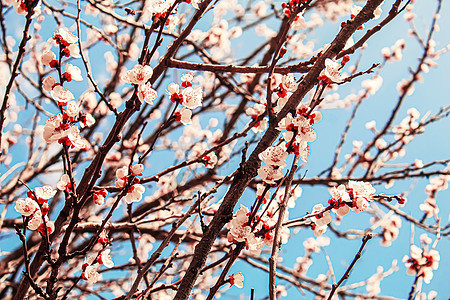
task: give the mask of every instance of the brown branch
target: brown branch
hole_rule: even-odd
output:
[[[327,299],[331,300],[334,294],[340,285],[347,279],[348,279],[349,275],[350,272],[356,263],[360,258],[362,254],[362,252],[364,248],[367,243],[372,237],[371,235],[365,235],[362,240],[362,244],[359,250],[355,256],[353,260],[342,277],[338,282],[337,284],[333,284],[329,295]]]
[[[268,73],[270,66],[238,66],[230,64],[228,65],[223,65],[200,63],[195,63],[182,61],[174,59],[170,59],[168,62],[168,66],[172,68],[185,69],[189,70],[202,71],[207,71],[217,73],[223,72],[236,73],[253,73],[255,74]],[[308,72],[310,68],[308,64],[300,63],[298,64],[281,67],[275,67],[273,71],[275,73],[281,74],[298,73],[304,73]]]

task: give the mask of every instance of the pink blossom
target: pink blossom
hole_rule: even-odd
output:
[[[361,85],[366,89],[369,94],[374,95],[381,87],[383,82],[383,78],[381,76],[377,75],[376,74],[373,78],[362,81]]]
[[[105,249],[99,256],[97,260],[97,261],[99,264],[103,264],[105,267],[110,268],[114,267],[114,263],[110,254],[111,250],[109,249]]]
[[[69,187],[70,189],[71,184],[69,176],[67,174],[63,174],[60,180],[59,182],[58,180],[57,187],[58,189],[63,191],[68,189]]]
[[[96,121],[94,117],[89,113],[88,112],[85,116],[84,114],[84,120],[83,118],[79,118],[81,119],[80,125],[82,128],[87,127],[89,127],[93,125]]]
[[[297,88],[297,84],[292,74],[287,74],[289,75],[284,75],[282,78],[282,87],[288,91],[289,92],[294,92]]]
[[[232,286],[234,285],[239,288],[243,288],[244,277],[241,272],[240,272],[233,274],[229,276],[230,285]]]
[[[316,138],[316,134],[311,125],[309,120],[303,116],[299,116],[299,117],[295,119],[293,123],[294,129],[297,129],[297,135],[302,139],[308,142],[313,142]]]
[[[340,73],[339,69],[341,68],[341,64],[330,59],[326,59],[325,62],[325,68],[320,74],[319,79],[326,81],[328,84],[333,83],[339,83],[343,82],[342,76]]]
[[[50,50],[47,51],[42,54],[41,59],[41,63],[44,65],[49,65],[51,61],[55,60],[56,59],[56,55]]]
[[[333,212],[342,217],[342,216],[346,215],[349,211],[349,207],[347,203],[351,202],[350,197],[346,188],[344,185],[339,185],[338,188],[334,187],[329,189],[329,191],[332,196],[332,197],[329,201],[329,203],[333,205]]]
[[[82,81],[83,79],[82,75],[81,74],[81,70],[77,67],[71,64],[72,63],[67,63],[65,66],[64,70],[69,74],[70,74],[70,78],[76,81]]]
[[[402,79],[397,85],[397,90],[400,95],[401,95],[405,94],[409,96],[413,94],[415,90],[414,84],[408,80],[404,79]]]
[[[47,216],[45,216],[45,225],[43,221],[42,221],[38,228],[36,230],[42,234],[43,235],[50,235],[54,230],[54,222],[49,220]],[[46,228],[47,233],[45,233],[45,226]]]
[[[252,255],[259,256],[265,244],[263,239],[258,238],[257,239],[253,233],[247,237],[246,245],[247,249]]]
[[[421,210],[425,213],[427,217],[434,216],[438,217],[437,216],[439,212],[439,208],[436,203],[436,199],[434,197],[430,196],[428,196],[424,203],[419,205],[420,210]]]
[[[153,100],[155,100],[157,96],[157,92],[152,88],[150,83],[145,83],[147,84],[142,84],[138,86],[138,90],[137,93],[138,97],[141,102],[145,102],[151,105],[153,104]]]
[[[363,211],[366,211],[369,207],[370,205],[366,198],[360,197],[358,197],[353,200],[353,205],[352,209],[357,213],[359,213]]]
[[[244,242],[248,237],[251,233],[251,229],[248,225],[248,216],[249,210],[245,206],[241,205],[234,218],[230,221],[228,225],[229,229],[227,236],[229,242]]]
[[[375,192],[375,190],[370,183],[359,181],[354,181],[350,180],[349,183],[349,187],[352,197],[353,201],[353,205],[352,209],[354,209],[356,213],[367,210],[369,206],[369,201],[372,201],[372,196]]]
[[[300,158],[305,162],[307,162],[307,157],[309,154],[309,147],[308,142],[305,141],[300,139],[301,140],[295,140],[293,144],[291,145],[294,151],[295,155],[299,155]]]
[[[56,192],[52,187],[47,185],[47,186],[40,187],[36,187],[35,189],[35,193],[38,199],[41,199],[48,200],[53,197],[56,193]]]
[[[27,15],[27,11],[25,2],[22,1],[24,0],[13,0],[12,4],[17,14],[26,15]]]
[[[15,210],[24,216],[29,216],[33,214],[37,210],[39,210],[39,206],[37,202],[35,200],[28,198],[24,199],[19,199],[16,201]]]
[[[206,167],[212,169],[216,164],[218,160],[218,159],[215,153],[213,152],[211,152],[203,157],[204,163]]]
[[[94,203],[97,205],[103,205],[105,201],[105,197],[102,195],[96,193],[93,195]]]
[[[277,130],[282,131],[287,129],[292,123],[293,125],[294,118],[293,118],[291,113],[288,113],[283,119],[282,118],[278,124],[278,127],[276,127]]]
[[[72,93],[68,90],[65,90],[61,85],[57,85],[50,91],[51,95],[54,100],[64,104],[65,103],[73,99],[74,99],[74,97]]]
[[[67,115],[68,116],[72,118],[77,117],[80,111],[80,107],[79,106],[76,102],[72,101],[71,101],[67,103],[67,106],[65,110],[64,111]]]
[[[50,93],[55,86],[58,85],[59,85],[54,77],[50,76],[48,76],[44,78],[43,83],[43,89],[48,92]]]
[[[184,125],[188,125],[192,123],[191,116],[192,118],[192,112],[191,110],[184,107],[178,112],[177,112],[174,114],[177,121],[182,121],[180,122]]]
[[[116,171],[116,176],[118,179],[122,179],[127,176],[129,172],[128,171],[127,167],[123,166],[125,167],[122,167],[117,170]]]
[[[61,27],[58,32],[60,36],[64,39],[63,40],[70,44],[74,44],[77,42],[78,38],[73,33],[66,29],[67,28]]]
[[[60,127],[63,123],[62,115],[60,114],[59,114],[51,118],[46,121],[46,125],[44,126],[43,135],[44,140],[49,144],[59,140],[63,135],[63,131],[65,131]]]
[[[143,173],[144,168],[143,164],[136,164],[131,167],[131,174],[134,176],[142,176],[142,171]]]
[[[31,217],[28,222],[27,228],[31,230],[35,230],[39,232],[43,235],[45,235],[45,227],[44,225],[42,213],[40,209],[39,209],[35,211],[35,212]],[[54,222],[49,220],[48,216],[46,215],[44,216],[45,220],[45,224],[47,227],[47,235],[51,234],[54,230]]]
[[[186,87],[181,93],[183,96],[183,100],[181,104],[190,109],[194,109],[200,106],[202,106],[202,99],[203,97],[201,88],[198,88],[194,89],[191,87]]]
[[[297,16],[294,20],[294,21],[291,26],[293,30],[302,30],[307,28],[308,26],[308,25],[305,19],[302,15],[297,15]]]
[[[100,278],[100,274],[98,273],[98,269],[99,265],[97,264],[93,265],[89,265],[85,268],[83,273],[81,275],[84,280],[88,281],[89,284],[93,284],[97,282]]]
[[[132,70],[128,70],[125,75],[122,76],[122,80],[126,82],[126,83],[133,84],[141,85],[146,84],[153,74],[153,69],[149,66],[147,65],[143,66],[139,64],[138,64],[134,66]]]
[[[67,137],[70,142],[71,146],[81,150],[86,148],[86,145],[81,136],[79,128],[75,126],[71,126],[67,132]]]
[[[139,184],[133,184],[129,189],[127,194],[124,199],[125,202],[129,204],[133,202],[137,202],[141,200],[142,199],[142,195],[145,191],[145,189],[143,185]]]
[[[327,229],[327,226],[326,225],[322,226],[318,226],[314,224],[315,226],[313,227],[314,231],[314,235],[317,237],[321,237],[323,233],[325,233]]]
[[[38,210],[36,210],[34,214],[31,217],[28,222],[27,228],[34,231],[35,230],[37,230],[43,221],[42,218],[42,213],[40,209]]]
[[[172,83],[171,82],[168,86],[168,91],[170,95],[174,94],[176,93],[177,95],[180,91],[180,88],[178,84]]]
[[[262,178],[265,183],[270,184],[276,184],[275,182],[283,177],[283,174],[279,169],[269,165],[265,165],[258,170],[258,175]]]
[[[328,225],[331,221],[332,220],[331,215],[329,210],[325,211],[324,212],[325,207],[321,204],[317,204],[313,207],[312,214],[317,214],[315,213],[323,212],[319,214],[310,218],[311,221],[315,223],[318,227],[320,227]]]
[[[182,75],[181,80],[183,82],[192,82],[194,78],[194,73],[192,72],[187,72]]]
[[[399,234],[399,227],[400,229],[402,223],[400,217],[397,215],[393,215],[387,218],[385,216],[381,221],[380,225],[383,230],[382,235],[382,239],[380,243],[382,245],[386,247],[390,246],[392,243],[392,241],[396,240]]]
[[[259,115],[263,114],[266,110],[266,106],[264,104],[256,103],[255,103],[253,107],[248,107],[246,110],[246,114],[252,116],[252,118],[256,119]]]
[[[116,170],[116,179],[117,177],[115,184],[116,187],[121,188],[125,187],[125,186],[127,182],[127,177],[129,173],[128,172],[128,168],[124,166]]]
[[[173,4],[174,0],[151,0],[147,3],[146,7],[149,13],[154,15],[154,16],[158,18],[160,17],[164,17],[167,11],[171,6]]]
[[[264,184],[257,184],[257,188],[256,195],[257,197],[261,197],[263,193],[266,188]],[[268,189],[264,196],[264,203],[270,199],[270,192]]]
[[[434,249],[428,250],[427,248],[421,249],[415,245],[412,245],[410,249],[410,257],[405,255],[403,259],[407,268],[407,275],[417,276],[415,275],[423,276],[423,278],[426,283],[430,283],[433,276],[433,270],[437,270],[439,265],[440,257],[439,252]]]
[[[270,147],[266,149],[266,150],[259,154],[259,158],[265,163],[268,165],[275,166],[283,167],[286,166],[286,160],[289,154],[285,151],[286,147],[282,145],[278,146],[272,147]]]
[[[256,133],[260,133],[265,131],[268,127],[268,119],[269,118],[265,117],[263,119],[254,126],[252,127],[252,131]]]
[[[79,58],[81,57],[80,53],[79,46],[75,44],[72,44],[65,48],[69,50],[70,56],[72,56],[74,58]]]

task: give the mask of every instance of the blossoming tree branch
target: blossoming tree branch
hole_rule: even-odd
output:
[[[423,160],[407,155],[418,147],[414,140],[427,137],[429,147],[438,149],[443,139],[426,135],[433,127],[444,128],[450,106],[428,109],[429,99],[422,99],[418,109],[408,104],[417,87],[427,89],[427,73],[438,72],[439,59],[443,59],[450,47],[436,39],[444,0],[426,1],[432,13],[416,8],[423,1],[403,0],[293,0],[287,1],[189,0],[101,1],[5,0],[0,7],[1,74],[0,143],[0,299],[213,299],[222,296],[273,299],[281,298],[330,299],[433,299],[449,296],[427,287],[440,277],[440,247],[449,237],[448,204],[442,203],[450,178],[450,160],[430,148]],[[376,121],[365,108],[372,101],[379,102]],[[407,78],[397,78],[392,68],[405,69]],[[388,265],[376,252],[390,254]],[[394,42],[386,43],[394,33],[399,36]]]

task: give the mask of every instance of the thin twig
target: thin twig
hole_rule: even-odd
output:
[[[340,285],[347,279],[348,279],[350,272],[356,263],[360,258],[363,250],[368,241],[373,237],[369,234],[364,236],[362,240],[362,244],[359,250],[355,256],[353,260],[347,269],[344,274],[338,282],[337,284],[333,284],[329,295],[327,299],[331,300],[334,294]]]

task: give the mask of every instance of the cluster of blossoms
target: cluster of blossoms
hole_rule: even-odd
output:
[[[340,71],[345,65],[349,60],[351,58],[347,55],[346,54],[343,58],[341,63],[335,61],[331,59],[326,59],[325,62],[325,68],[319,75],[318,79],[327,84],[338,83],[340,83],[344,81],[343,77]]]
[[[92,262],[93,258],[89,258],[83,263],[82,267],[83,273],[82,271],[81,277],[85,280],[89,282],[87,283],[93,284],[100,280],[101,280],[101,276],[98,271],[101,265],[103,265],[108,268],[114,267],[114,263],[112,257],[110,253],[111,249],[104,249],[99,255],[95,261],[95,263]]]
[[[107,190],[103,188],[102,189],[95,191],[93,196],[94,202],[95,204],[99,205],[103,205],[105,201],[105,199],[107,195]]]
[[[43,136],[44,140],[49,144],[56,142],[73,148],[82,149],[86,149],[86,145],[80,134],[80,130],[76,124],[79,123],[81,127],[91,127],[95,122],[95,120],[90,113],[83,114],[78,103],[73,101],[67,103],[66,107],[61,107],[62,112],[47,120],[44,127]]]
[[[371,162],[371,169],[373,173],[377,172],[386,162],[394,160],[399,157],[403,157],[406,153],[405,145],[409,144],[417,135],[423,133],[426,128],[422,125],[426,118],[426,116],[419,121],[420,114],[414,107],[407,110],[407,116],[397,125],[392,127],[392,132],[397,143],[389,143],[381,137],[375,140],[375,147],[379,149],[381,153],[375,161],[370,153],[364,153],[364,162],[360,165],[364,168],[366,168],[370,165],[369,162]],[[370,129],[376,134],[378,134],[375,121],[371,121],[366,124],[366,128]],[[423,168],[423,163],[417,160],[414,164],[415,169]],[[393,185],[393,181],[388,184],[388,186]]]
[[[450,175],[440,175],[435,177],[430,178],[430,183],[425,187],[425,191],[428,195],[428,196],[423,204],[420,204],[419,208],[424,212],[427,218],[432,217],[438,219],[439,208],[436,202],[436,196],[437,192],[442,191],[448,189],[448,181],[450,181]],[[445,169],[449,172],[449,166]]]
[[[380,221],[380,226],[382,229],[381,240],[380,244],[386,247],[390,246],[394,240],[396,240],[399,234],[399,230],[402,224],[401,219],[398,215],[390,215],[392,216],[382,218]]]
[[[263,152],[259,154],[259,158],[267,165],[262,166],[258,171],[259,176],[261,176],[266,184],[276,184],[275,182],[283,177],[283,174],[280,169],[281,168],[286,166],[286,160],[289,155],[284,145],[278,145],[280,146],[269,147]]]
[[[152,105],[157,96],[157,92],[152,88],[151,83],[148,82],[151,77],[152,77],[153,73],[153,69],[147,65],[143,66],[138,64],[133,67],[133,69],[129,70],[122,76],[122,80],[129,84],[137,85],[137,94],[138,98],[141,102],[141,103],[145,102]]]
[[[264,245],[271,247],[274,241],[274,230],[279,217],[279,207],[284,200],[285,196],[282,191],[272,197],[265,184],[257,184],[256,201],[263,204],[261,208],[262,214],[255,214],[254,219],[250,220],[251,214],[247,208],[242,205],[228,225],[229,231],[227,236],[229,242],[237,243],[238,242],[244,242],[250,252],[255,255],[259,255]],[[290,190],[290,196],[287,200],[287,207],[291,208],[295,206],[295,200],[301,196],[302,190],[299,186]],[[280,240],[282,244],[286,244],[288,240],[290,232],[286,226],[282,226],[280,233]],[[285,221],[289,218],[287,210],[284,216]]]
[[[229,28],[229,23],[223,19],[216,23],[213,23],[208,31],[204,32],[200,30],[194,30],[192,35],[194,40],[198,42],[201,42],[203,47],[210,48],[210,50],[213,58],[217,60],[221,60],[225,58],[231,54],[232,47],[231,40],[240,37],[242,33],[242,28],[239,26]]]
[[[35,230],[39,232],[43,235],[45,235],[45,228],[47,228],[47,235],[51,234],[54,230],[54,223],[48,219],[47,213],[49,209],[48,200],[52,198],[56,193],[51,186],[44,186],[42,187],[38,187],[31,191],[31,190],[27,192],[27,198],[23,199],[19,199],[16,201],[15,210],[23,216],[28,218],[27,228],[31,230]]]
[[[272,98],[274,102],[272,108],[273,112],[278,113],[284,106],[287,102],[289,98],[292,94],[296,90],[298,85],[295,79],[292,74],[283,75],[277,74],[273,74],[271,77],[271,90],[275,93]],[[266,97],[261,97],[261,103],[255,103],[253,107],[248,107],[246,110],[246,114],[250,116],[254,120],[258,119],[258,117],[266,112],[267,108]],[[262,120],[253,125],[252,130],[257,133],[266,131],[267,127],[268,118],[264,117]]]
[[[142,198],[142,194],[146,191],[143,185],[139,184],[139,178],[136,176],[142,176],[142,174],[144,167],[142,164],[136,164],[129,169],[125,166],[120,168],[116,171],[116,176],[117,178],[115,182],[115,186],[122,189],[126,187],[130,177],[133,177],[133,181],[131,186],[127,189],[127,194],[124,198],[124,201],[129,204],[133,202],[139,202]]]
[[[369,202],[373,201],[372,196],[375,192],[375,190],[370,183],[358,181],[349,181],[348,185],[348,189],[343,185],[331,188],[330,193],[332,197],[328,202],[330,206],[326,208],[321,204],[315,205],[312,210],[312,214],[318,214],[310,218],[312,222],[311,228],[313,229],[316,236],[322,235],[326,230],[328,225],[332,219],[330,209],[337,215],[341,217],[345,216],[352,209],[357,213],[365,211],[369,208]]]
[[[256,120],[259,116],[265,113],[266,109],[266,103],[262,104],[258,103],[255,103],[253,107],[248,107],[246,110],[246,114],[250,116],[251,116],[252,120]],[[268,118],[264,117],[261,121],[257,122],[252,128],[252,130],[256,133],[263,132],[267,129],[268,125],[267,126]]]
[[[171,148],[176,150],[176,157],[180,159],[185,159],[187,154],[188,160],[196,160],[199,162],[188,166],[191,170],[201,167],[202,165],[208,168],[215,168],[217,164],[221,165],[227,160],[230,152],[233,148],[236,142],[232,141],[229,145],[225,145],[218,151],[211,151],[211,148],[215,147],[221,142],[220,138],[223,133],[220,129],[214,130],[210,130],[214,127],[218,126],[218,120],[214,118],[210,118],[208,125],[204,128],[202,128],[198,117],[194,117],[190,126],[185,126],[183,129],[183,134],[178,141],[171,144]]]
[[[390,275],[394,272],[398,271],[398,267],[397,264],[398,262],[395,258],[392,262],[391,268],[388,270],[384,271],[382,266],[378,266],[377,268],[377,272],[373,275],[367,279],[367,284],[366,289],[370,297],[371,295],[374,299],[380,292],[381,294],[381,281],[385,278]]]
[[[250,223],[250,219],[251,213],[245,206],[241,206],[232,220],[229,222],[227,226],[229,230],[227,236],[229,243],[245,243],[246,248],[251,254],[256,255],[260,254],[264,245],[272,246],[273,242],[273,229],[276,223],[276,218],[274,218],[274,213],[269,210],[265,216],[256,216],[254,222],[256,222],[256,226]],[[281,238],[281,243],[283,244],[287,243],[289,235],[289,231],[287,227],[282,227]]]
[[[430,283],[433,276],[433,270],[437,270],[439,263],[440,257],[439,252],[432,247],[431,249],[428,249],[428,245],[431,243],[431,239],[424,234],[420,237],[422,242],[422,249],[415,245],[411,245],[410,252],[410,256],[404,255],[403,261],[407,269],[406,273],[409,275],[423,277],[423,279],[426,283]]]
[[[306,3],[309,1],[307,0],[289,0],[291,1],[281,3],[281,7],[283,8],[283,12],[286,17],[289,18],[292,12],[302,3]]]
[[[397,41],[396,41],[394,45],[390,48],[386,47],[381,50],[383,57],[388,60],[400,61],[403,57],[403,52],[406,47],[406,44],[405,40],[401,39]]]
[[[320,112],[308,113],[311,109],[302,103],[297,110],[298,117],[293,118],[291,112],[279,122],[277,129],[284,132],[282,133],[285,143],[275,146],[270,147],[260,154],[259,157],[266,165],[262,166],[258,171],[258,175],[262,177],[264,182],[268,184],[275,184],[275,181],[283,178],[283,173],[279,170],[286,165],[286,160],[288,156],[292,152],[306,162],[309,151],[309,142],[313,142],[316,138],[316,134],[313,129],[312,125],[321,120],[322,116]]]
[[[417,121],[420,117],[420,113],[414,108],[410,108],[407,112],[407,116],[403,119],[399,125],[393,127],[392,131],[395,135],[395,140],[400,140],[402,144],[407,144],[412,141],[417,134],[424,132],[424,127]]]
[[[78,38],[72,33],[65,28],[60,28],[58,32],[54,34],[47,44],[59,47],[60,51],[60,55],[67,57],[80,58],[79,48],[77,44]],[[51,49],[46,49],[41,57],[41,62],[43,65],[47,65],[53,68],[57,68],[61,67],[60,63],[57,59],[56,54],[51,51]],[[62,75],[63,79],[68,82],[72,80],[81,81],[81,73],[80,69],[70,64],[66,64],[64,71],[66,71]]]
[[[202,89],[198,87],[194,89],[192,86],[192,82],[194,78],[194,74],[191,72],[185,74],[181,77],[182,85],[181,83],[182,91],[178,84],[174,83],[170,83],[168,86],[168,92],[170,96],[171,102],[183,105],[184,107],[182,108],[174,114],[177,121],[181,121],[185,125],[191,124],[192,110],[198,107],[202,106],[203,94]]]
[[[294,267],[294,271],[301,276],[305,276],[309,268],[313,264],[312,255],[314,253],[319,253],[321,248],[329,245],[331,240],[327,237],[321,237],[313,238],[311,237],[306,239],[303,243],[305,249],[305,253],[303,257],[299,257],[296,259],[296,263]]]
[[[245,206],[241,206],[232,220],[228,223],[229,231],[227,235],[228,241],[233,243],[237,243],[244,242],[248,250],[255,255],[259,254],[263,246],[263,244],[259,241],[256,238],[249,223],[249,216],[250,212]]]
[[[172,7],[175,2],[175,0],[151,0],[146,3],[146,7],[145,8],[147,13],[148,13],[157,19],[161,18],[165,18],[169,9]],[[199,9],[199,8],[198,4],[202,1],[200,0],[188,0],[184,2],[186,2],[191,4],[195,9]],[[178,4],[174,9],[176,12]]]
[[[62,82],[58,82],[53,76],[47,76],[43,81],[43,89],[49,93],[58,104],[62,112],[49,119],[44,127],[43,136],[45,140],[48,144],[55,142],[71,147],[71,148],[84,149],[86,146],[80,134],[80,130],[76,124],[79,123],[81,127],[91,126],[96,122],[90,113],[82,114],[80,105],[73,100],[74,96],[70,91],[65,89],[62,85],[66,80],[68,82],[72,80],[79,81],[83,79],[81,75],[81,70],[70,63],[66,63],[64,70],[65,72],[61,74]],[[78,38],[65,28],[60,28],[57,34],[56,32],[51,40],[59,46],[61,56],[72,57],[76,58],[80,57],[78,46],[76,44]],[[48,65],[52,68],[61,69],[60,62],[56,59],[56,55],[51,50],[47,50],[41,57],[41,61],[43,65]]]

